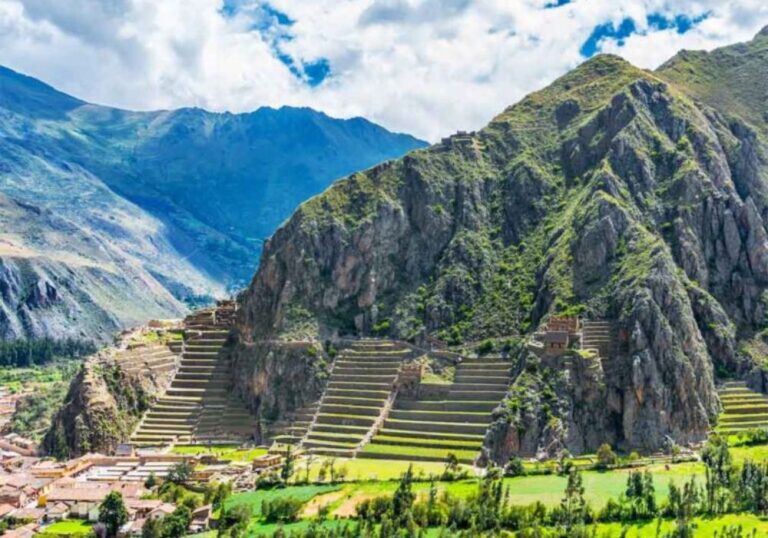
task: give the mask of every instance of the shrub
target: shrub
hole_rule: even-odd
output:
[[[618,459],[611,447],[608,443],[604,443],[597,449],[597,454],[598,468],[607,468],[608,466],[615,465]]]
[[[299,513],[303,504],[301,500],[294,497],[278,497],[272,500],[264,500],[262,503],[261,511],[266,523],[278,523],[276,522],[287,523],[294,522],[298,519]]]
[[[522,459],[518,457],[513,456],[509,461],[505,467],[504,471],[506,476],[512,477],[525,475],[525,471]]]

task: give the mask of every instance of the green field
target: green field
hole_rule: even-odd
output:
[[[401,460],[388,460],[359,458],[354,459],[336,458],[335,467],[346,467],[347,472],[346,481],[380,481],[397,480],[412,464],[414,475],[418,478],[426,480],[429,476],[439,476],[445,471],[445,464],[440,462],[412,462]],[[323,461],[327,461],[330,458],[316,457],[311,461],[310,472],[310,481],[316,481],[319,469]],[[295,466],[296,473],[295,477],[303,480],[306,475],[306,458],[302,458]],[[461,465],[460,468],[472,473],[472,467]]]
[[[759,517],[751,514],[731,514],[714,518],[695,518],[694,523],[696,527],[694,536],[709,537],[714,537],[716,532],[720,536],[724,526],[741,526],[745,536],[752,536],[751,532],[755,531],[758,537],[768,535],[768,518]],[[665,520],[660,523],[661,534],[656,533],[660,522],[656,520],[646,523],[629,526],[625,538],[656,538],[666,532],[674,531],[675,522],[671,520]],[[624,527],[619,523],[597,525],[597,535],[608,538],[619,537]]]
[[[212,454],[223,460],[244,461],[250,461],[257,457],[267,453],[267,449],[263,448],[253,448],[243,449],[236,445],[213,445],[210,447],[206,445],[177,445],[172,448],[171,452],[175,454],[196,456],[206,454]]]
[[[40,531],[37,536],[45,538],[62,537],[60,538],[73,537],[73,538],[86,536],[90,533],[92,525],[86,521],[80,520],[65,520],[54,523]]]
[[[235,494],[228,498],[224,504],[225,508],[230,509],[235,506],[244,505],[249,506],[254,517],[259,517],[261,514],[261,507],[263,500],[287,497],[293,497],[302,501],[306,502],[316,496],[338,490],[342,486],[334,485],[308,485],[306,486],[295,486],[291,487],[259,490]]]

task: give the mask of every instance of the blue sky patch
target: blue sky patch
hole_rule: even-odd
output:
[[[325,58],[320,58],[320,59],[304,65],[304,72],[308,84],[312,87],[317,87],[330,75],[331,71],[330,62]]]
[[[617,27],[611,22],[606,23],[596,26],[589,37],[582,45],[579,52],[585,57],[591,57],[600,51],[600,41],[604,39],[611,39],[616,40],[620,47],[623,45],[625,39],[637,31],[636,25],[633,19],[625,17]]]
[[[667,17],[659,13],[650,14],[647,18],[647,22],[650,28],[654,30],[662,30],[675,29],[678,34],[684,34],[694,27],[708,18],[711,14],[709,11],[701,15],[693,17],[683,14],[676,15],[673,17]]]
[[[220,12],[225,18],[230,18],[240,15],[247,16],[250,20],[248,27],[250,31],[258,32],[269,45],[273,54],[289,71],[293,76],[311,87],[316,87],[322,84],[331,73],[330,61],[326,58],[321,58],[308,62],[296,59],[290,54],[285,51],[284,44],[291,42],[295,37],[291,27],[297,22],[285,13],[273,7],[270,3],[253,0],[225,0]]]
[[[552,9],[564,6],[565,5],[569,4],[574,0],[552,0],[548,2],[547,2],[544,7],[546,9]]]
[[[632,18],[625,18],[616,27],[611,21],[595,27],[590,35],[580,48],[581,55],[588,58],[600,52],[602,41],[608,39],[615,40],[619,47],[623,46],[626,38],[633,34],[646,32],[641,32]],[[646,21],[650,32],[674,29],[680,34],[684,34],[710,16],[710,11],[694,17],[683,14],[672,16],[667,16],[660,13],[654,13],[647,16]]]

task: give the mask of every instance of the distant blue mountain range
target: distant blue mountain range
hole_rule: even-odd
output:
[[[244,114],[214,113],[194,108],[149,112],[135,112],[88,104],[36,80],[0,66],[0,206],[0,222],[8,223],[0,232],[0,293],[0,323],[0,336],[71,333],[45,325],[46,315],[54,313],[62,324],[95,307],[105,312],[97,325],[115,327],[138,321],[144,314],[159,315],[182,309],[177,302],[241,287],[256,269],[262,243],[301,202],[320,192],[338,178],[427,145],[412,136],[393,133],[360,117],[341,121],[309,108],[263,108]],[[126,286],[147,299],[139,312],[120,313],[135,306],[121,304],[129,297],[109,299],[114,290],[110,286],[96,293],[70,282],[70,293],[51,279],[61,278],[61,266],[90,268],[131,280]],[[27,290],[46,282],[59,291],[55,301],[29,301]],[[21,210],[25,218],[13,218]]]

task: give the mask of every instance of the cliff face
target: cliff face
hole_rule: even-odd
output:
[[[720,408],[714,388],[715,371],[742,373],[753,366],[738,352],[739,344],[764,328],[768,279],[768,191],[764,118],[695,93],[666,67],[655,74],[640,70],[615,57],[601,55],[503,112],[479,133],[456,136],[430,148],[351,176],[303,205],[266,245],[260,268],[242,302],[240,330],[244,342],[293,333],[297,327],[313,327],[323,336],[348,333],[383,334],[408,339],[430,334],[454,343],[532,330],[548,312],[613,320],[627,336],[616,368],[595,373],[597,380],[567,369],[565,405],[559,441],[575,451],[592,450],[604,440],[628,448],[658,449],[673,439],[679,442],[700,441]],[[736,46],[740,54],[726,54],[728,68],[753,69],[756,53],[764,76],[768,37],[761,32],[752,43]],[[690,63],[688,77],[696,79],[712,76]],[[579,410],[593,408],[588,424],[580,423]],[[547,435],[523,443],[536,449]],[[733,91],[730,103],[739,103],[739,93]]]
[[[232,368],[236,374],[233,379],[234,389],[246,403],[253,414],[259,417],[261,423],[269,423],[282,419],[289,413],[317,401],[322,393],[328,374],[327,370],[330,359],[319,344],[296,342],[263,342],[251,344],[241,342],[229,349],[233,361]],[[265,432],[260,431],[258,441],[264,441]]]
[[[57,413],[40,449],[45,453],[60,458],[76,457],[88,452],[112,453],[118,444],[126,442],[151,400],[163,391],[162,380],[152,375],[129,374],[112,358],[106,355],[98,355],[87,359],[71,384],[64,404]]]

